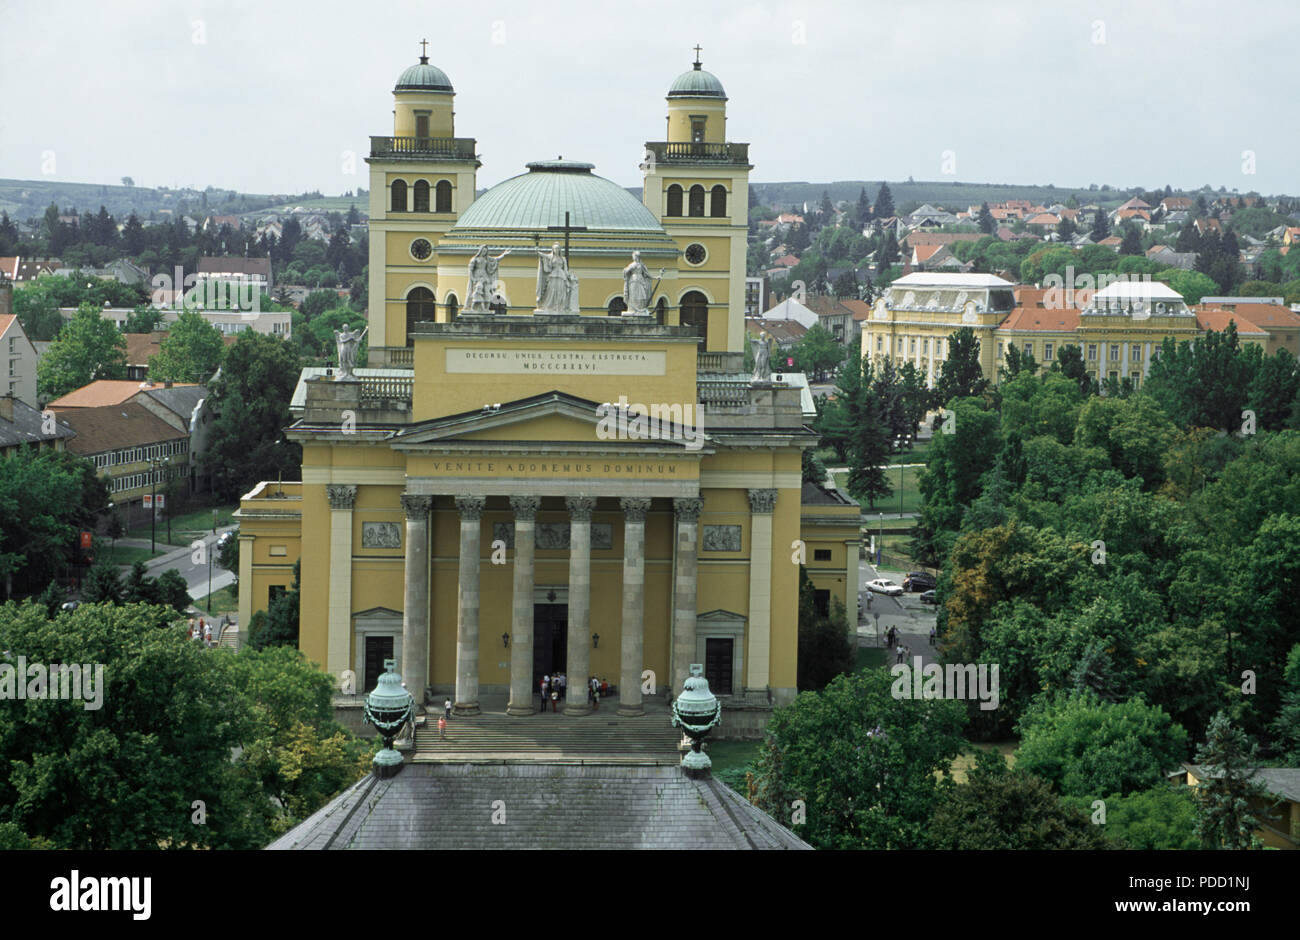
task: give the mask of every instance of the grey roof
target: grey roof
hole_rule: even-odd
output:
[[[1272,795],[1294,802],[1300,802],[1300,768],[1278,768],[1260,767],[1250,779],[1264,787]],[[1183,766],[1192,772],[1197,778],[1204,779],[1212,776],[1204,765],[1187,764]]]
[[[440,69],[427,63],[427,57],[421,55],[421,62],[404,70],[398,78],[394,91],[433,91],[455,93],[447,75]]]
[[[185,385],[171,388],[166,387],[146,389],[143,393],[156,400],[183,419],[192,429],[192,423],[197,408],[209,394],[207,389],[201,385]]]
[[[804,481],[801,492],[801,505],[845,505],[858,506],[858,504],[837,488],[833,490],[827,487]]]
[[[452,232],[456,233],[471,229],[500,229],[546,231],[548,227],[562,224],[567,210],[572,225],[607,230],[644,231],[662,234],[664,230],[651,211],[626,190],[610,180],[594,175],[591,164],[557,160],[528,163],[529,172],[501,182],[476,199],[462,215]]]
[[[692,780],[677,766],[431,763],[406,765],[397,776],[383,781],[370,774],[270,845],[269,849],[806,849],[808,845],[717,779]],[[505,823],[492,823],[493,805],[501,805]]]
[[[27,444],[75,437],[76,433],[71,429],[65,421],[56,421],[55,433],[50,435],[42,433],[42,413],[24,402],[16,399],[12,400],[13,413],[13,421],[0,418],[0,447],[8,447],[20,444]]]
[[[692,69],[682,73],[673,82],[667,95],[671,97],[711,97],[726,100],[727,96],[719,79],[711,73],[702,69],[700,63],[696,62]]]

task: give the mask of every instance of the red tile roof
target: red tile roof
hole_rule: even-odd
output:
[[[164,384],[143,382],[139,380],[97,380],[49,403],[48,407],[55,410],[93,408],[121,405],[140,391],[155,388],[163,388]],[[196,383],[175,383],[174,387],[193,387]]]
[[[1234,312],[1217,309],[1197,309],[1195,313],[1199,328],[1204,331],[1213,330],[1220,333],[1225,330],[1230,322],[1236,322],[1236,330],[1239,335],[1260,337],[1267,336],[1266,332],[1242,316],[1238,316]]]

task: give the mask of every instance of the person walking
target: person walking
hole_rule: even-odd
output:
[[[936,627],[932,626],[930,629],[929,637],[930,645],[935,647],[936,643],[936,639],[937,635],[936,631]]]
[[[440,735],[440,739],[445,739],[446,737],[447,720],[445,716],[441,716],[438,721],[438,726]]]
[[[539,687],[541,703],[539,711],[539,714],[544,714],[547,697],[547,685],[545,677],[539,682]]]
[[[594,684],[590,692],[592,708],[594,712],[599,709],[600,691]]]
[[[557,713],[558,700],[559,696],[558,691],[553,689],[551,695],[552,712]]]
[[[445,718],[450,719],[452,712],[452,704],[450,698],[446,698],[444,702],[444,706]]]

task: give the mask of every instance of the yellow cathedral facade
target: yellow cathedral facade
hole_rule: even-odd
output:
[[[835,489],[803,484],[801,454],[815,444],[797,388],[766,368],[766,350],[745,370],[744,290],[750,146],[727,140],[726,93],[698,60],[668,88],[666,139],[644,143],[642,199],[572,159],[540,160],[476,197],[476,140],[457,136],[452,82],[423,55],[395,85],[392,136],[372,137],[370,152],[370,267],[367,362],[354,364],[358,334],[341,334],[337,368],[303,370],[288,434],[304,451],[300,481],[262,483],[240,501],[240,611],[242,629],[290,582],[293,562],[301,560],[300,649],[345,686],[369,690],[389,657],[418,701],[452,700],[457,714],[472,715],[502,700],[509,715],[534,714],[539,677],[564,672],[570,690],[597,676],[616,688],[620,715],[641,715],[647,696],[675,695],[697,662],[736,725],[760,729],[768,712],[796,695],[798,572],[805,565],[823,607],[838,600],[856,631],[860,517],[859,506]],[[569,694],[565,714],[588,714],[585,696]]]

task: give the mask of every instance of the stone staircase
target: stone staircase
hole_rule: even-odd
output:
[[[678,764],[681,732],[671,727],[667,710],[659,707],[638,718],[618,718],[614,702],[608,709],[578,718],[555,714],[513,717],[495,712],[472,717],[455,717],[448,722],[447,739],[440,740],[437,725],[439,712],[433,710],[416,730],[414,751],[407,756],[411,762],[454,763],[645,764]]]

